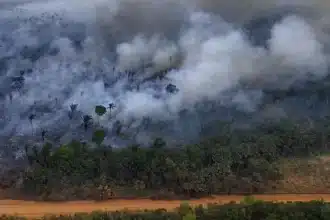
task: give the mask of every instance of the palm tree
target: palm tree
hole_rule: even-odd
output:
[[[83,118],[83,125],[86,132],[87,130],[89,125],[92,119],[93,118],[89,115],[84,115]]]
[[[110,103],[108,106],[110,116],[111,118],[111,110],[115,108],[115,104],[114,103]]]
[[[42,130],[41,134],[43,142],[44,140],[45,142],[45,136],[47,132],[46,130]]]
[[[33,136],[33,121],[36,115],[34,114],[30,114],[29,117],[28,116],[31,126],[32,134]]]
[[[76,104],[71,104],[70,107],[70,109],[72,112],[76,110],[78,105]]]
[[[70,107],[70,111],[68,115],[68,116],[71,121],[73,117],[78,105],[76,104],[71,104]]]

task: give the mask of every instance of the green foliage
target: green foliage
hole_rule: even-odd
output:
[[[185,216],[191,213],[192,212],[192,208],[190,206],[188,202],[183,202],[182,204],[181,202],[179,209],[178,207],[178,212],[181,216]]]
[[[101,105],[97,105],[96,107],[95,105],[95,113],[99,116],[103,116],[106,112],[107,110],[105,109],[107,108]]]
[[[92,139],[93,142],[100,146],[104,140],[106,135],[105,131],[103,129],[99,129],[95,131],[94,131]]]
[[[271,183],[282,180],[283,176],[279,167],[281,159],[288,157],[305,156],[319,152],[327,151],[330,140],[329,127],[307,127],[285,122],[260,126],[250,130],[229,129],[225,126],[215,137],[206,139],[198,143],[177,147],[169,146],[162,138],[158,138],[149,146],[136,145],[114,149],[102,145],[106,135],[105,131],[101,129],[95,131],[91,140],[100,147],[94,148],[89,147],[88,143],[81,143],[76,141],[60,146],[54,146],[47,144],[40,148],[32,147],[26,147],[27,156],[30,166],[23,174],[24,178],[23,184],[25,191],[37,195],[47,195],[53,193],[60,194],[65,189],[74,189],[71,194],[79,198],[85,198],[94,193],[81,191],[108,187],[112,193],[112,187],[123,187],[137,191],[162,192],[159,196],[181,195],[189,197],[196,197],[213,194],[224,193],[230,194],[243,193],[247,194],[269,192]],[[85,129],[89,128],[92,118],[88,115],[84,115],[83,122]],[[257,202],[252,198],[247,197],[243,202],[250,204]],[[120,121],[115,128],[120,129]],[[66,197],[71,193],[65,192]]]
[[[257,203],[262,202],[261,200],[257,200],[255,197],[251,196],[245,196],[241,202],[242,204],[251,205]]]
[[[184,215],[182,219],[185,220],[196,220],[197,219],[195,214],[193,213],[189,213],[185,215],[185,217]]]

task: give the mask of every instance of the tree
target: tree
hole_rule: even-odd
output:
[[[115,108],[115,104],[113,103],[111,103],[108,105],[110,116],[111,118],[111,110]]]
[[[176,94],[179,90],[176,86],[170,83],[170,84],[167,85],[166,88],[165,88],[168,93]]]
[[[86,132],[91,122],[92,118],[90,115],[84,115],[83,118],[83,126],[85,130]]]
[[[95,105],[95,113],[99,116],[103,116],[106,112],[106,107],[105,107],[101,105],[97,105],[96,107]]]
[[[157,149],[158,149],[162,148],[166,146],[166,142],[161,138],[156,138],[153,143],[151,147]]]
[[[43,142],[44,140],[45,142],[45,136],[47,132],[46,130],[42,130],[41,134]]]
[[[94,131],[92,139],[93,142],[95,143],[99,146],[101,146],[101,145],[105,138],[106,134],[104,130],[103,129],[99,129],[99,130]]]
[[[105,109],[107,108],[101,105],[97,105],[96,107],[95,105],[95,113],[97,114],[99,118],[105,114],[107,110]]]
[[[71,104],[70,107],[70,112],[68,114],[69,119],[72,120],[73,117],[75,112],[76,112],[77,108],[78,105],[76,104]]]
[[[31,126],[31,130],[33,136],[33,120],[34,120],[36,115],[34,114],[30,114],[29,117],[28,116]]]

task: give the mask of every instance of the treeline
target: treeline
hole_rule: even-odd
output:
[[[108,199],[122,196],[117,189],[119,188],[132,189],[130,196],[142,195],[141,192],[151,193],[155,197],[170,198],[178,196],[196,197],[214,194],[257,193],[270,192],[275,183],[283,178],[279,168],[279,160],[286,157],[301,156],[308,156],[315,153],[327,151],[330,138],[330,130],[325,123],[315,126],[306,126],[284,121],[275,124],[270,123],[246,130],[230,129],[230,126],[223,126],[222,130],[217,137],[207,139],[196,144],[173,148],[169,146],[161,139],[156,139],[151,146],[143,146],[135,145],[124,148],[111,148],[111,146],[103,146],[102,141],[106,135],[104,131],[100,130],[95,131],[93,141],[97,144],[92,147],[88,144],[75,141],[63,146],[53,146],[47,142],[41,149],[34,147],[25,148],[29,165],[23,172],[18,174],[21,181],[22,193],[41,196],[42,199],[62,200],[75,199]],[[14,185],[12,182],[7,185]]]
[[[217,219],[226,220],[288,220],[326,220],[330,219],[330,204],[322,201],[283,203],[276,203],[257,201],[252,198],[240,203],[231,203],[223,205],[215,204],[210,204],[206,207],[200,206],[194,208],[187,204],[183,204],[176,210],[172,212],[168,212],[164,209],[154,211],[134,212],[96,212],[89,214],[77,214],[70,216],[51,216],[40,218],[49,220],[78,220],[82,219],[125,220],[137,219],[142,220],[219,220]],[[19,220],[24,220],[25,218],[21,217],[3,216],[2,215],[1,220]]]

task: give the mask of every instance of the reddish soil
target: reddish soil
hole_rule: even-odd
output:
[[[173,209],[179,206],[183,201],[178,200],[174,201],[156,201],[145,199],[139,200],[113,200],[101,202],[85,201],[63,202],[56,203],[46,202],[37,202],[13,200],[0,200],[0,215],[13,215],[24,216],[29,218],[36,217],[40,217],[49,214],[70,214],[82,212],[90,212],[100,210],[114,211],[123,209],[130,210],[158,209],[163,208],[169,210]],[[272,201],[276,202],[283,201],[308,201],[322,199],[330,202],[330,194],[278,194],[276,195],[256,195],[253,197],[266,201]],[[243,196],[214,196],[216,197],[194,200],[190,200],[188,204],[195,205],[213,203],[227,203],[231,201],[240,202],[243,198]]]

